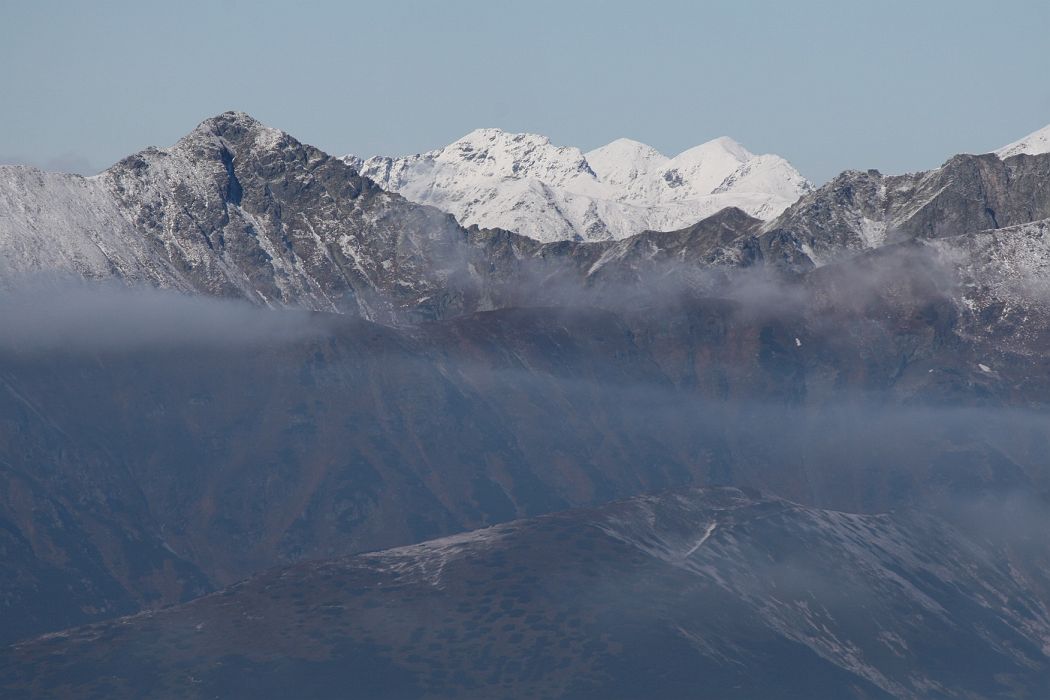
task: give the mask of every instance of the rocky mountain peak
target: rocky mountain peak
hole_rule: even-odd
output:
[[[256,129],[271,129],[246,112],[233,110],[229,110],[204,120],[195,128],[193,132],[210,132],[222,136],[232,132]]]
[[[648,144],[625,138],[621,138],[586,153],[586,157],[592,168],[603,182],[620,187],[626,187],[640,176],[667,162],[669,158]]]
[[[228,150],[235,156],[245,157],[249,153],[259,156],[284,151],[292,151],[298,154],[297,159],[305,161],[314,161],[328,157],[322,151],[301,142],[282,130],[270,127],[244,112],[228,111],[205,120],[173,146],[173,150],[198,147],[203,143],[217,143]]]

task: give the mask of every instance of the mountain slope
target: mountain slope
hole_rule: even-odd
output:
[[[447,216],[379,190],[371,181],[356,176],[345,164],[243,114],[230,112],[208,120],[169,149],[148,148],[92,178],[44,173],[25,167],[0,167],[0,282],[9,286],[28,273],[71,274],[94,279],[113,278],[190,292],[246,299],[258,304],[304,307],[390,321],[407,303],[408,313],[430,318],[464,302],[457,296],[456,279],[462,268],[464,232]]]
[[[583,155],[577,148],[553,146],[546,137],[530,134],[510,134],[497,129],[478,129],[442,149],[403,158],[375,157],[364,160],[348,155],[345,160],[383,188],[454,214],[462,224],[511,230],[540,241],[621,239],[646,230],[670,230],[689,225],[725,207],[736,206],[761,219],[773,217],[810,188],[809,183],[783,159],[773,155],[755,156],[729,138],[716,139],[669,158],[642,143],[621,139]]]
[[[802,252],[804,266],[821,265],[889,244],[918,239],[932,239],[1014,226],[1050,218],[1050,154],[1001,158],[993,154],[955,156],[938,169],[909,175],[885,176],[877,171],[847,171],[795,203],[774,220],[764,224],[764,237],[768,240],[779,239],[780,248],[790,251],[789,259],[798,260]]]
[[[995,151],[996,155],[1003,159],[1022,154],[1035,155],[1050,153],[1050,124],[1024,137]]]
[[[750,491],[715,489],[669,493],[518,522],[408,547],[271,571],[186,605],[52,635],[11,648],[0,656],[0,686],[11,692],[75,698],[102,692],[108,697],[205,697],[248,692],[257,697],[285,696],[387,698],[467,697],[678,698],[832,697],[839,698],[1038,698],[1050,680],[1050,613],[1028,586],[1046,583],[1045,569],[1014,567],[1011,538],[963,529],[930,514],[859,515],[808,508]]]
[[[700,251],[756,220],[734,210],[682,233],[659,233],[670,259],[632,241],[550,246],[606,248],[601,267],[590,252],[569,257],[575,266],[557,278],[507,278],[506,307],[396,329],[333,313],[307,317],[237,305],[202,327],[219,302],[169,296],[141,311],[134,291],[103,299],[111,313],[85,302],[92,290],[79,288],[53,304],[30,294],[27,321],[0,303],[0,486],[0,545],[15,576],[0,577],[0,642],[181,599],[279,564],[393,546],[520,517],[691,483],[761,486],[810,505],[869,511],[920,503],[942,493],[1050,489],[1047,461],[1050,317],[1046,299],[1017,284],[1041,276],[1050,233],[1044,225],[886,247],[785,282],[752,269],[683,286],[667,269],[679,244]],[[71,591],[62,606],[51,602],[55,589]]]

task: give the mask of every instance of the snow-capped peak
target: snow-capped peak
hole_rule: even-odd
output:
[[[651,172],[670,160],[667,156],[648,145],[631,139],[621,138],[586,153],[585,156],[592,169],[603,182],[617,186],[625,186],[634,181],[641,175]]]
[[[594,180],[595,176],[579,148],[552,145],[548,137],[529,133],[509,133],[497,128],[481,128],[473,131],[444,148],[433,153],[433,161],[440,163],[452,164],[477,177],[511,178],[515,179],[534,178],[549,184],[557,185],[582,176]]]
[[[1003,159],[1016,155],[1022,154],[1037,155],[1039,154],[1050,153],[1050,124],[1018,140],[995,151],[996,155]]]
[[[677,201],[711,194],[741,165],[755,156],[731,138],[719,137],[684,151],[670,160],[660,177],[666,187],[661,190],[661,199]]]
[[[255,148],[266,150],[277,149],[296,141],[287,132],[266,125],[245,112],[235,111],[228,111],[204,120],[174,144],[166,147],[151,146],[128,158],[139,159],[158,154],[173,155],[183,151],[192,152],[203,144],[223,145],[224,139],[238,140],[244,135],[250,135]],[[104,172],[91,177],[99,179],[105,176]]]
[[[683,163],[695,162],[715,158],[727,158],[742,162],[755,156],[735,140],[726,136],[721,136],[684,151],[673,159]]]
[[[454,214],[461,223],[509,229],[542,241],[620,239],[645,230],[670,230],[687,226],[725,207],[735,206],[758,218],[773,218],[811,188],[808,182],[779,156],[756,156],[728,136],[714,139],[670,158],[642,142],[622,138],[584,154],[579,148],[553,145],[546,136],[487,128],[475,130],[440,150],[399,158],[376,157],[363,161],[351,155],[343,159],[382,187],[417,202],[430,204]]]

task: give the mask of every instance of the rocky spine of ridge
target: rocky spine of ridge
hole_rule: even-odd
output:
[[[847,171],[801,199],[764,227],[765,240],[782,239],[781,246],[794,246],[802,252],[810,265],[820,266],[889,244],[912,240],[928,240],[1010,227],[1050,218],[1050,155],[1016,155],[1003,160],[993,154],[955,156],[938,169],[907,175],[885,176],[877,171]]]

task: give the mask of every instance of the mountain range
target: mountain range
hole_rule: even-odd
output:
[[[813,189],[783,162],[719,139],[670,160],[634,142],[617,142],[585,155],[538,138],[484,129],[441,151],[399,160],[336,158],[239,112],[208,119],[172,147],[147,149],[90,178],[0,166],[0,615],[0,672],[0,687],[10,694],[168,696],[192,687],[210,697],[249,681],[274,696],[309,677],[315,696],[352,686],[358,697],[493,696],[509,682],[525,696],[637,697],[632,677],[673,698],[706,681],[707,697],[755,697],[794,682],[796,695],[844,697],[1037,697],[1046,684],[1046,549],[1037,536],[1049,491],[1050,168],[1045,129],[991,154],[953,156],[935,170],[902,175],[850,170]],[[593,203],[606,230],[591,234],[521,188]],[[421,204],[429,183],[475,194]],[[567,581],[591,600],[543,597]],[[456,208],[473,196],[488,203],[469,214]],[[673,225],[665,217],[713,206]],[[821,575],[811,587],[798,559]],[[414,629],[382,622],[422,618]],[[632,662],[666,670],[648,676]],[[364,668],[383,685],[364,685]]]
[[[563,240],[619,240],[646,230],[675,230],[691,224],[726,207],[736,207],[759,219],[773,218],[812,187],[785,159],[775,155],[754,155],[728,137],[717,138],[669,158],[648,145],[622,138],[584,154],[578,148],[553,146],[548,138],[533,134],[514,134],[495,129],[478,129],[440,150],[401,158],[347,156],[343,160],[384,189],[452,213],[464,225],[508,229],[543,242]]]
[[[149,148],[92,177],[47,173],[21,166],[0,166],[0,284],[43,273],[105,279],[249,301],[255,304],[347,313],[382,322],[441,318],[504,306],[509,273],[570,274],[585,282],[597,275],[635,275],[637,267],[667,260],[695,267],[765,267],[801,271],[908,240],[948,248],[962,242],[957,236],[1037,224],[1048,217],[1044,130],[1005,148],[1012,155],[955,156],[935,171],[886,177],[875,171],[848,171],[798,199],[777,216],[763,221],[734,206],[677,231],[644,231],[617,241],[542,241],[498,228],[460,227],[451,215],[389,193],[345,163],[240,113],[230,112],[206,121],[170,149]],[[530,136],[509,161],[503,149],[479,159],[490,171],[546,169],[552,180],[571,178],[560,169],[569,160],[588,172],[589,164]],[[482,130],[499,144],[518,143],[504,133]],[[1001,255],[1023,255],[1012,246],[1025,236],[1012,236]],[[660,210],[659,195],[653,196],[644,210]],[[712,148],[721,153],[727,143],[719,139]],[[533,154],[536,142],[547,147]]]

